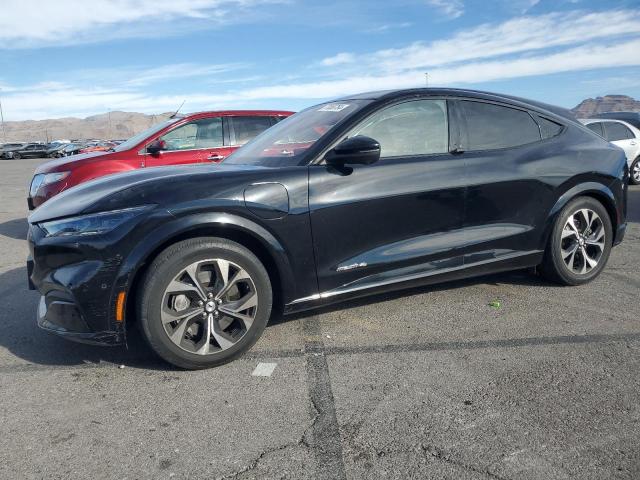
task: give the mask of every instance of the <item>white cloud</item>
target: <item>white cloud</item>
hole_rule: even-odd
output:
[[[460,32],[447,39],[426,43],[418,42],[403,48],[383,50],[351,58],[365,69],[375,68],[391,72],[398,72],[413,68],[426,68],[466,61],[577,44],[592,40],[640,33],[640,10],[616,10],[596,13],[575,12],[569,13],[554,13],[537,16],[518,17],[499,24],[486,24]]]
[[[120,91],[116,89],[80,89],[67,86],[45,89],[41,85],[35,89],[14,94],[3,99],[5,110],[12,120],[40,118],[50,118],[54,116],[85,116],[94,113],[120,109],[125,110],[157,113],[170,110],[186,100],[186,110],[256,107],[268,99],[299,99],[312,100],[335,97],[363,91],[424,86],[424,73],[416,69],[403,72],[377,76],[357,75],[342,79],[290,84],[283,84],[229,91],[221,94],[196,93],[184,95],[148,95],[141,91]],[[640,50],[640,38],[606,46],[582,46],[552,54],[496,61],[480,61],[462,65],[435,69],[430,72],[430,80],[435,84],[461,84],[583,70],[640,65],[640,58],[633,53]]]
[[[310,62],[314,69],[314,80],[296,78],[285,80],[275,72],[270,76],[261,68],[260,86],[251,88],[251,75],[247,83],[223,74],[247,67],[243,64],[204,65],[187,63],[142,69],[129,69],[106,72],[95,71],[69,72],[66,82],[43,82],[30,86],[1,85],[6,119],[48,118],[72,115],[83,116],[116,109],[157,113],[174,109],[186,98],[185,111],[225,108],[259,108],[269,102],[286,104],[294,100],[311,101],[371,90],[424,86],[424,72],[429,71],[430,85],[474,84],[490,81],[567,72],[640,65],[640,11],[615,10],[596,13],[579,12],[520,17],[498,24],[485,25],[459,32],[448,38],[429,43],[417,43],[401,48],[377,51],[362,55],[346,52]],[[148,86],[154,84],[171,84],[170,79],[187,78],[201,78],[213,77],[226,84],[216,86],[216,92],[197,90],[190,93],[150,94]],[[324,64],[323,76],[317,76],[318,64]]]
[[[353,53],[339,53],[334,56],[323,59],[320,63],[325,66],[331,67],[333,66],[345,64],[350,63],[354,61],[356,57]]]
[[[266,3],[278,3],[282,0],[58,0],[54,1],[32,0],[3,0],[2,11],[0,15],[0,48],[23,48],[94,41],[115,38],[145,36],[169,35],[182,28],[180,21],[200,22],[209,26],[236,19],[250,7]]]
[[[443,15],[450,19],[454,19],[459,17],[464,14],[464,5],[462,0],[426,0],[426,3],[439,11]]]

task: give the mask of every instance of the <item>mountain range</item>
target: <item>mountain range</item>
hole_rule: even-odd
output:
[[[152,115],[133,112],[113,111],[108,113],[91,116],[83,119],[72,117],[46,120],[8,121],[4,123],[4,135],[0,129],[0,141],[41,141],[45,142],[57,139],[126,139],[148,128],[154,124],[169,118],[170,113],[165,113]],[[586,99],[571,110],[578,118],[586,118],[596,113],[616,111],[640,111],[640,101],[626,95],[605,95],[607,96]]]

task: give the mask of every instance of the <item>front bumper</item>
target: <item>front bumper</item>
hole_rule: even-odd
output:
[[[112,346],[124,343],[124,339],[122,333],[109,331],[97,332],[91,331],[74,303],[54,298],[49,298],[43,295],[40,299],[38,310],[37,321],[39,327],[49,332],[77,342],[95,345]]]

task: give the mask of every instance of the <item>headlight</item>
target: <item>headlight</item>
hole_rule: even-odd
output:
[[[57,172],[45,174],[38,174],[34,176],[31,183],[30,192],[30,196],[33,197],[36,195],[40,187],[54,183],[62,180],[68,176],[71,173],[67,171],[65,172]]]
[[[138,207],[120,210],[99,213],[44,222],[38,224],[46,233],[47,237],[77,236],[96,235],[106,233],[116,228],[128,220],[138,215],[150,207],[148,206]]]

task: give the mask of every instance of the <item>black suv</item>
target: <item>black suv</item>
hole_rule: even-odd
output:
[[[13,148],[3,149],[3,157],[6,159],[35,158],[47,158],[47,144],[31,143],[28,144],[24,144]]]
[[[186,369],[219,365],[240,355],[255,343],[275,311],[295,312],[363,295],[488,273],[537,266],[546,279],[567,285],[585,284],[601,274],[613,246],[622,241],[626,228],[626,186],[629,174],[624,152],[585,127],[562,109],[513,97],[456,89],[418,89],[357,95],[311,107],[275,125],[219,164],[144,169],[91,181],[64,192],[39,207],[29,216],[30,282],[42,293],[37,321],[42,328],[71,339],[102,344],[125,343],[126,325],[136,320],[152,348],[166,360]]]

